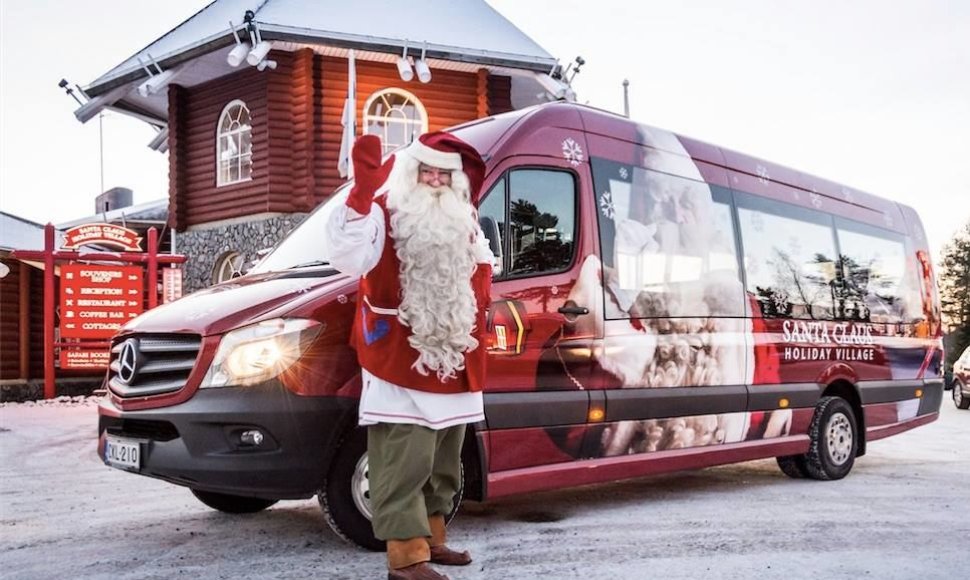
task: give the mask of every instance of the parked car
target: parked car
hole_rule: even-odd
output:
[[[952,373],[952,399],[957,408],[967,410],[970,406],[970,347],[967,347],[958,360],[954,362]]]

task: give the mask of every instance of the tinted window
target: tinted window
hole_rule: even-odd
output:
[[[480,205],[479,212],[484,231],[488,232],[487,223],[493,220],[501,239],[497,242],[492,239],[493,252],[504,257],[503,273],[508,276],[533,275],[562,271],[571,264],[575,247],[576,229],[576,186],[574,176],[569,172],[540,169],[522,169],[513,171],[494,186]]]
[[[596,189],[604,278],[609,296],[626,315],[637,318],[735,316],[744,315],[744,295],[738,269],[730,191],[707,183],[596,158],[592,160]]]
[[[748,289],[756,298],[764,317],[788,317],[814,319],[832,319],[835,311],[836,249],[831,217],[825,214],[765,199],[739,193],[737,197],[739,222],[744,253],[743,259]]]
[[[837,293],[837,314],[843,319],[886,323],[909,322],[921,316],[921,301],[915,270],[907,267],[905,243],[903,237],[890,232],[840,219],[837,223],[843,281]]]

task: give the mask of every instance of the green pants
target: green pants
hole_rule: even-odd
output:
[[[376,537],[383,540],[402,540],[431,535],[427,517],[433,515],[447,515],[453,508],[453,500],[461,484],[461,452],[466,426],[459,425],[439,430],[433,430],[419,425],[379,423],[368,427],[368,473],[373,530]]]

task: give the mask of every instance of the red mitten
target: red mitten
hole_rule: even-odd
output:
[[[351,156],[354,169],[355,182],[346,201],[346,205],[362,215],[369,215],[374,194],[387,178],[393,166],[394,155],[381,165],[382,147],[379,137],[372,135],[365,135],[358,138],[353,147]]]

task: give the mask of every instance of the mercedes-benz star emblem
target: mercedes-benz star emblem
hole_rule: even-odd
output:
[[[128,339],[123,344],[119,359],[119,365],[118,378],[125,384],[131,384],[136,375],[138,362],[138,347],[136,339]]]

